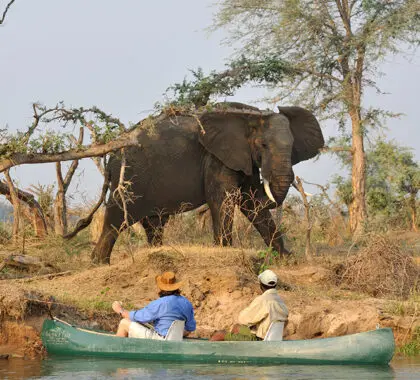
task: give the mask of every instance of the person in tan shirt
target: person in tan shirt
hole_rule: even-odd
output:
[[[254,299],[250,305],[240,312],[238,319],[240,324],[248,326],[251,330],[252,333],[256,335],[257,339],[264,339],[265,336],[270,326],[273,321],[282,321],[287,322],[288,318],[288,309],[275,289],[278,282],[278,277],[272,270],[264,270],[258,277],[263,294]]]

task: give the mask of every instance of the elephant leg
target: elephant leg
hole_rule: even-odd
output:
[[[272,217],[270,212],[267,208],[263,208],[263,205],[258,205],[256,199],[248,199],[240,204],[241,211],[255,227],[260,234],[267,246],[272,246],[280,255],[285,256],[290,255],[289,251],[285,249],[281,231],[279,229],[276,225]]]
[[[141,223],[145,231],[149,245],[154,246],[159,246],[163,244],[163,238],[164,226],[169,219],[169,215],[155,215],[153,216],[146,217],[141,220]]]
[[[91,262],[98,264],[110,264],[110,258],[113,247],[118,237],[119,233],[122,233],[121,228],[124,218],[123,211],[118,207],[114,205],[106,208],[103,226],[101,235],[91,255]]]
[[[228,246],[232,245],[233,213],[234,215],[234,205],[226,205],[223,201],[219,202],[213,202],[208,200],[209,206],[211,212],[213,223],[213,232],[214,240],[215,244],[224,246]]]
[[[233,224],[235,205],[240,203],[240,193],[238,189],[232,188],[230,191],[226,190],[215,191],[206,198],[209,206],[212,218],[214,239],[215,243],[224,246],[228,246],[232,245],[232,238]]]
[[[219,160],[213,156],[209,156],[205,162],[205,173],[204,177],[205,197],[211,212],[213,225],[213,231],[215,244],[224,245],[222,246],[232,245],[232,237],[233,221],[235,204],[239,204],[240,195],[239,185],[242,179],[242,174],[227,167]]]

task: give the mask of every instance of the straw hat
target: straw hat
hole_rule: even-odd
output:
[[[156,283],[160,290],[167,291],[173,291],[179,289],[183,285],[183,281],[176,282],[175,274],[172,272],[165,272],[161,275],[156,277]]]

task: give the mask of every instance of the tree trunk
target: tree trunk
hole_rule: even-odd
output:
[[[42,238],[47,235],[47,226],[44,215],[41,208],[39,204],[35,199],[34,195],[13,186],[16,192],[20,202],[19,201],[20,206],[25,205],[24,208],[25,215],[31,222],[33,226],[36,236]],[[0,194],[4,195],[9,199],[12,204],[10,189],[9,185],[1,181],[0,182]]]
[[[410,203],[411,223],[411,230],[417,232],[418,232],[417,223],[417,209],[416,200],[417,192],[413,193],[410,193],[410,198],[409,203]]]
[[[65,195],[66,190],[61,170],[61,163],[57,161],[56,165],[57,181],[58,190],[54,202],[54,226],[55,234],[59,236],[64,236],[67,232],[67,213]]]
[[[364,149],[364,139],[359,111],[354,106],[350,113],[352,124],[352,194],[352,201],[349,207],[350,219],[350,228],[353,235],[356,238],[361,235],[364,231],[367,214],[365,198],[366,188],[366,161]]]
[[[40,213],[38,209],[36,207],[32,207],[28,204],[21,204],[21,209],[23,212],[24,217],[29,220],[32,224],[34,231],[36,237],[40,238],[44,238],[47,234],[46,223],[43,217]]]
[[[16,189],[15,188],[12,180],[10,176],[9,170],[6,170],[5,173],[6,180],[9,188],[9,196],[7,197],[11,203],[13,207],[13,218],[12,237],[15,243],[18,242],[19,235],[20,217],[20,204]]]
[[[310,264],[313,260],[313,255],[314,251],[311,242],[311,236],[312,224],[310,210],[310,205],[307,199],[306,193],[305,193],[301,179],[296,175],[296,181],[297,189],[301,195],[303,202],[305,210],[305,219],[307,227],[306,230],[306,238],[305,257]]]
[[[54,203],[54,224],[55,234],[60,236],[64,236],[67,232],[67,222],[66,218],[67,212],[64,192],[59,190],[57,193]]]
[[[32,222],[35,234],[36,237],[40,238],[44,238],[47,234],[47,229],[45,219],[39,214],[38,210],[34,208],[35,209],[31,209],[32,211]]]

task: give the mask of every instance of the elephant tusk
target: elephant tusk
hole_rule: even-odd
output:
[[[268,197],[272,202],[277,203],[270,189],[269,182],[264,178],[263,177],[264,188],[265,192]]]
[[[295,189],[299,191],[296,181],[294,181],[293,180],[292,185]],[[305,192],[303,193],[307,196],[313,196],[313,194]]]

